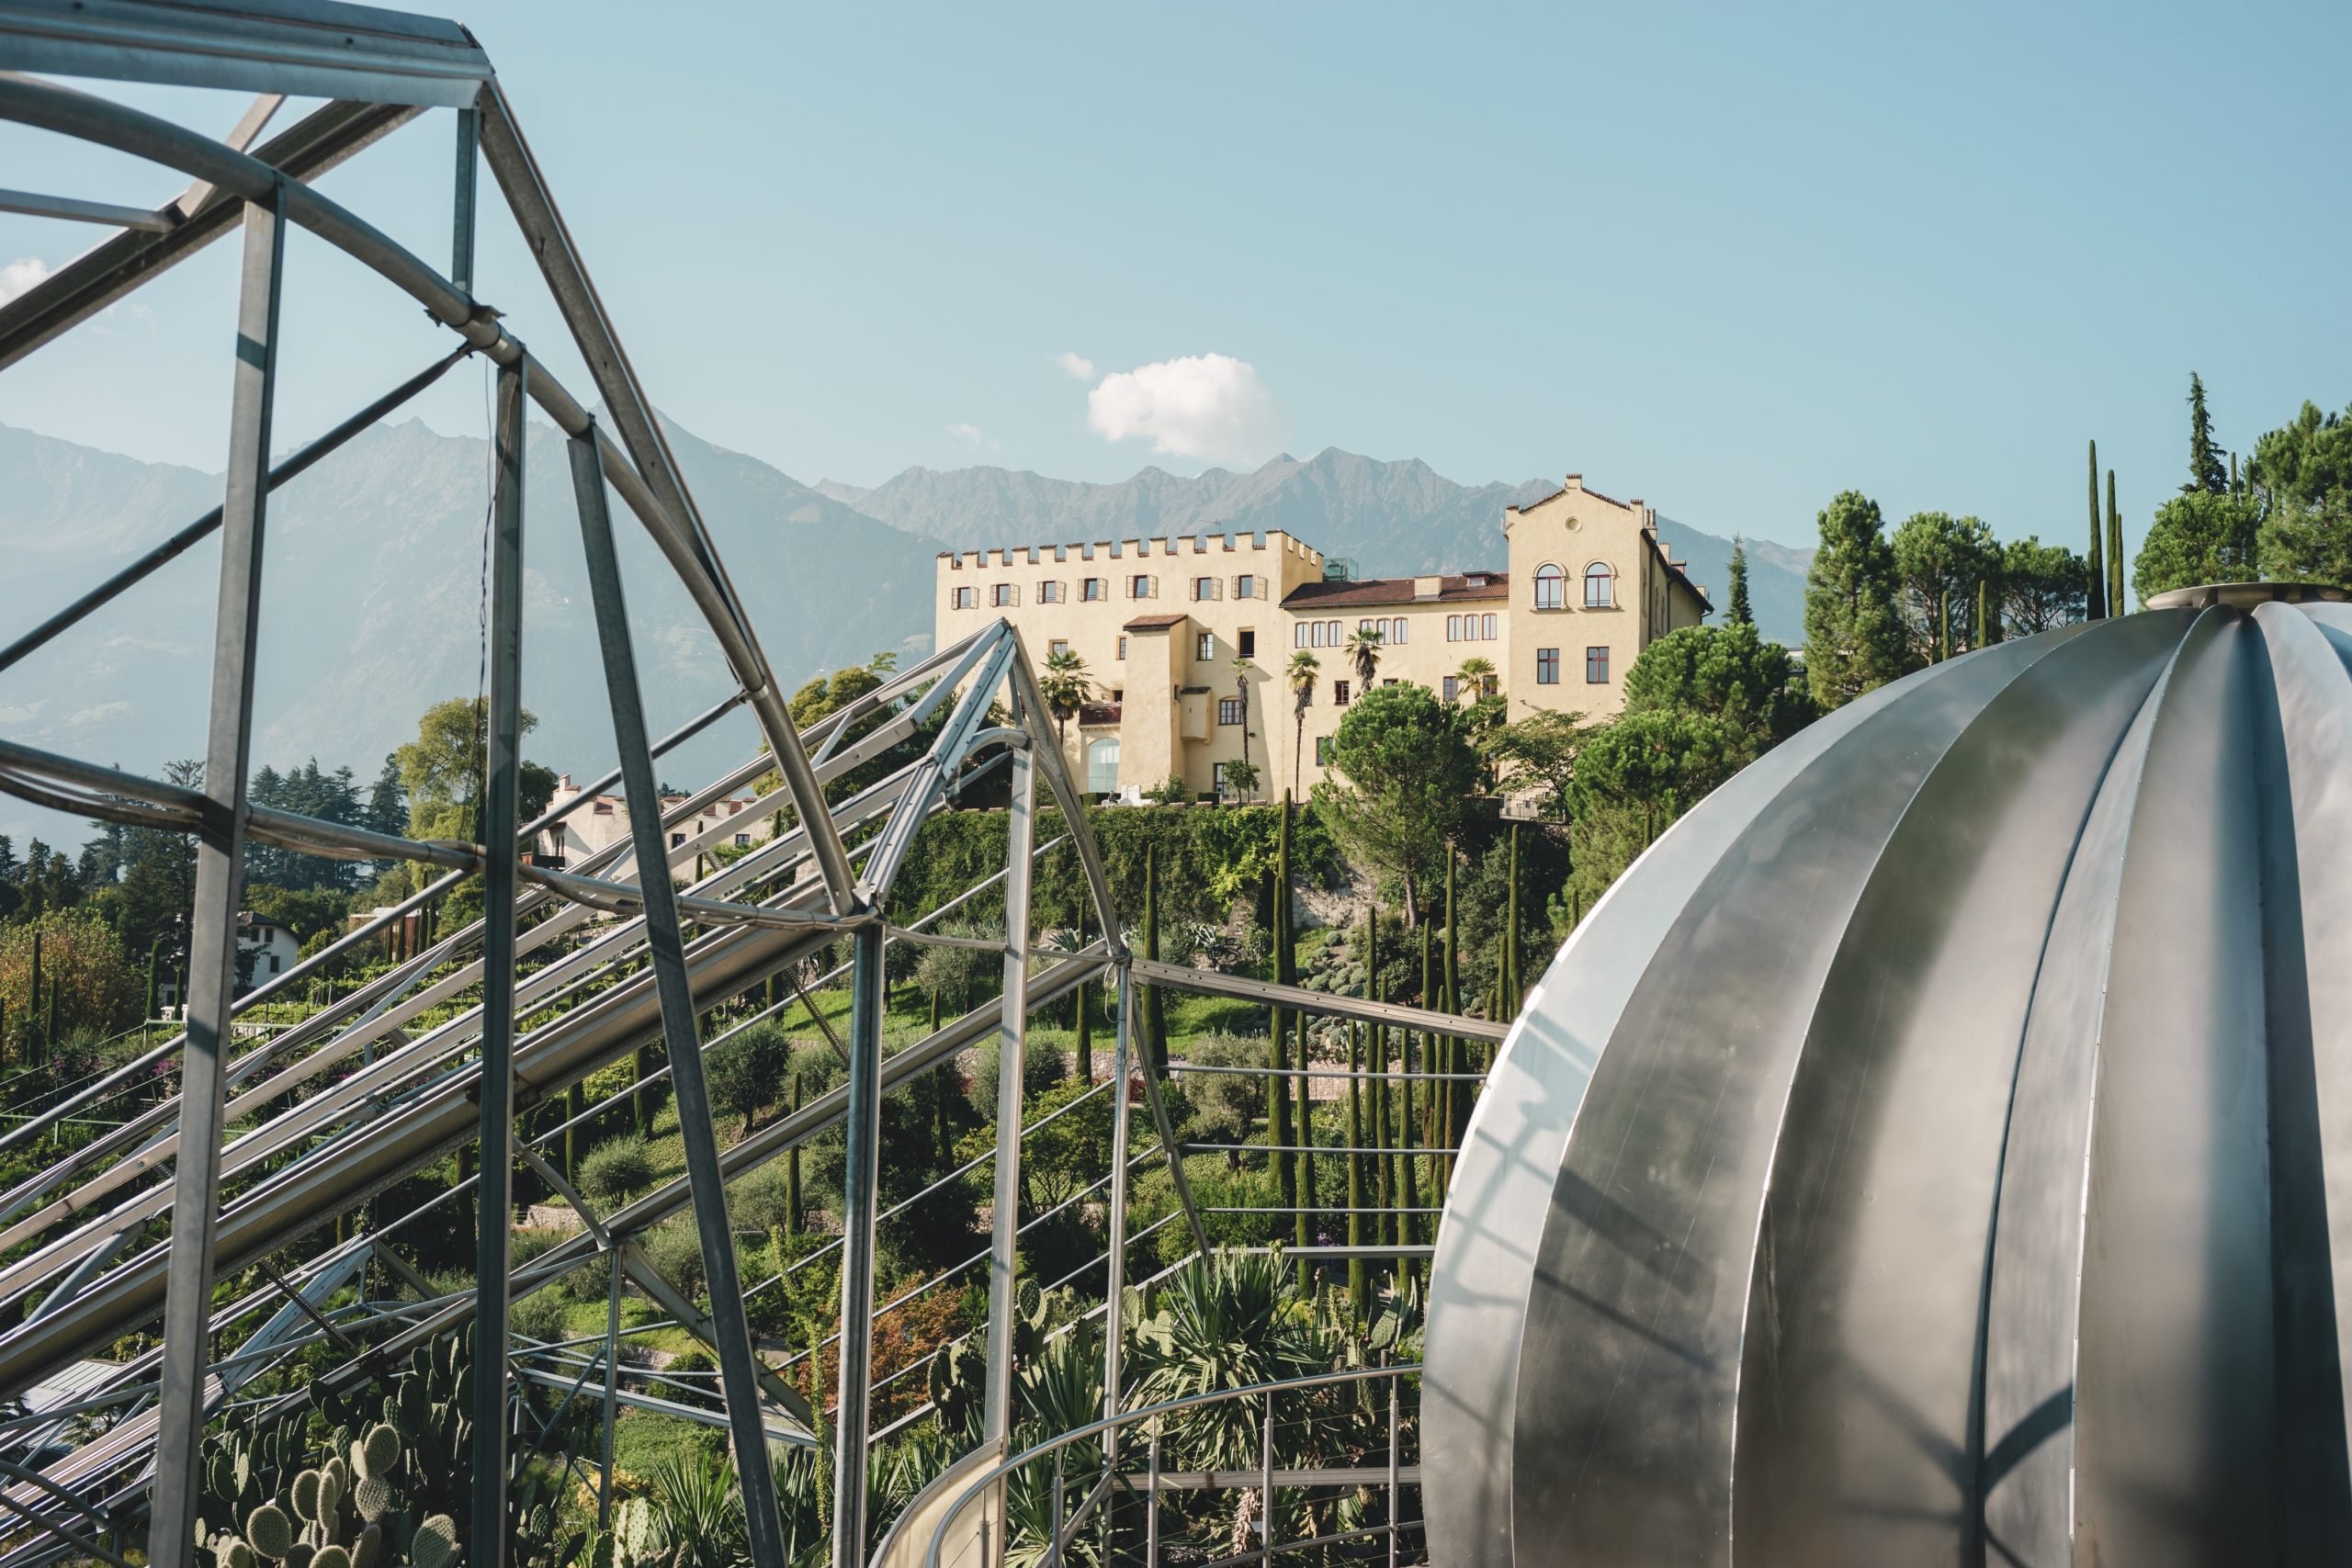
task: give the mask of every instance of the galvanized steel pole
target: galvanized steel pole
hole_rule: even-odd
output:
[[[518,879],[519,757],[526,368],[520,360],[498,372],[495,416],[485,773],[478,838],[489,848],[484,866],[479,1169],[476,1183],[476,1309],[473,1363],[475,1448],[469,1556],[478,1568],[499,1568],[508,1551],[508,1241],[512,1224],[513,1057],[514,1025],[515,899]]]
[[[854,936],[850,1057],[844,1119],[843,1203],[841,1333],[835,1434],[832,1568],[864,1568],[865,1490],[875,1231],[877,1203],[882,1039],[883,928],[876,922],[859,927]]]
[[[786,1551],[760,1403],[759,1380],[738,1272],[693,997],[666,845],[618,564],[611,530],[600,451],[593,437],[574,437],[570,447],[599,636],[638,863],[647,942],[654,976],[710,1305],[710,1319],[754,1568],[784,1568]]]
[[[982,1430],[983,1443],[1009,1438],[1012,1423],[1012,1343],[1021,1185],[1021,1135],[1024,1094],[1027,954],[1035,788],[1035,746],[1024,739],[1012,750],[1005,894],[1005,938],[996,1111],[996,1139]]]
[[[245,799],[285,232],[284,186],[267,205],[248,205],[235,362],[204,788],[210,807],[198,852],[178,1146],[174,1180],[173,1235],[168,1258],[154,1491],[151,1502],[148,1558],[156,1568],[185,1568],[193,1559],[213,1277],[226,1084],[222,1058],[236,987],[237,919],[243,869]]]

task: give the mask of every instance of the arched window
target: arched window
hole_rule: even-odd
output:
[[[1120,741],[1116,737],[1091,739],[1086,746],[1087,787],[1090,793],[1101,795],[1115,795],[1119,789]]]
[[[1613,608],[1613,570],[1605,563],[1596,562],[1587,567],[1584,574],[1585,592],[1584,602],[1587,608]]]
[[[1539,567],[1534,577],[1534,607],[1539,610],[1557,610],[1565,607],[1565,573],[1557,564],[1547,563]]]

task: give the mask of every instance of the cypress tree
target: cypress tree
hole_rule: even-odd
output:
[[[1396,1146],[1400,1156],[1396,1166],[1400,1188],[1397,1206],[1404,1212],[1398,1217],[1398,1243],[1408,1247],[1418,1241],[1419,1229],[1418,1211],[1420,1207],[1415,1157],[1415,1113],[1412,1073],[1414,1069],[1413,1030],[1402,1030],[1399,1038],[1399,1067]],[[1400,1259],[1397,1277],[1401,1283],[1404,1274],[1404,1264]]]
[[[1456,854],[1449,848],[1446,865],[1446,920],[1444,966],[1444,1012],[1460,1015],[1465,1005],[1461,987],[1459,925],[1456,904]],[[1447,1171],[1451,1179],[1453,1153],[1458,1148],[1470,1114],[1471,1085],[1448,1082]],[[1448,1072],[1465,1072],[1468,1059],[1465,1041],[1460,1036],[1447,1037]]]
[[[40,1040],[43,990],[43,936],[37,924],[32,934],[27,1017],[28,1034],[26,1060],[29,1066],[40,1060],[40,1051],[45,1043]]]
[[[632,1095],[633,1129],[639,1137],[650,1139],[653,1134],[655,1109],[652,1087],[647,1080],[658,1066],[658,1045],[650,1038],[636,1050],[633,1060],[638,1084]]]
[[[1736,534],[1729,566],[1729,583],[1727,596],[1727,623],[1731,625],[1753,625],[1748,582],[1748,573],[1743,538]]]
[[[1981,649],[1999,640],[2000,631],[1998,618],[1991,608],[1991,586],[1989,581],[1980,580],[1977,589],[1973,646]]]
[[[933,1035],[937,1034],[942,1027],[941,1006],[939,993],[935,990],[930,993],[929,1032]]]
[[[43,1026],[41,1065],[47,1065],[59,1042],[60,981],[52,976],[49,983],[47,1005]]]
[[[2114,470],[2109,469],[2107,478],[2108,516],[2107,521],[2108,541],[2109,606],[2110,615],[2128,613],[2125,584],[2121,520],[2116,498]]]
[[[1296,1245],[1304,1248],[1314,1241],[1313,1213],[1317,1207],[1313,1150],[1316,1141],[1311,1094],[1311,1080],[1307,1074],[1309,1053],[1306,1015],[1303,1011],[1295,1013],[1295,1054],[1299,1070],[1296,1077],[1297,1123],[1301,1150],[1296,1168],[1298,1196],[1294,1227]],[[1303,1257],[1298,1263],[1298,1278],[1302,1292],[1308,1287],[1310,1269]]]
[[[1289,1012],[1277,1005],[1270,1010],[1266,1085],[1267,1103],[1267,1142],[1272,1147],[1269,1168],[1283,1207],[1295,1208],[1299,1202],[1295,1156],[1289,1151],[1299,1140],[1294,1136],[1291,1111],[1292,1085],[1289,1079]],[[1272,917],[1272,980],[1283,981],[1282,919],[1279,910],[1279,895],[1269,887],[1277,908]]]
[[[804,1224],[800,1151],[799,1145],[796,1142],[786,1155],[785,1229],[786,1235],[796,1237],[801,1233]],[[802,1076],[796,1071],[790,1077],[790,1108],[796,1115],[803,1108]]]
[[[1362,1150],[1365,1145],[1362,1081],[1363,1059],[1362,1040],[1363,1025],[1349,1024],[1347,1065],[1349,1071],[1346,1119],[1346,1132],[1349,1152],[1345,1158],[1348,1213],[1345,1239],[1351,1251],[1347,1270],[1351,1308],[1359,1324],[1368,1315],[1369,1292],[1365,1260],[1358,1250],[1366,1245],[1363,1224],[1365,1198]]]
[[[566,1089],[565,1105],[566,1128],[563,1144],[563,1168],[567,1181],[578,1182],[580,1148],[582,1130],[581,1120],[585,1112],[584,1081],[576,1080]]]
[[[1508,885],[1502,964],[1504,995],[1510,1017],[1515,1018],[1524,999],[1521,968],[1520,903],[1521,863],[1520,858],[1520,825],[1514,821],[1509,830]]]
[[[0,1073],[4,1073],[7,1066],[7,1048],[9,1037],[8,1018],[8,1000],[5,994],[0,994]]]
[[[1167,1030],[1161,987],[1148,986],[1142,988],[1142,1012],[1148,1051],[1154,1074],[1165,1075],[1168,1067]],[[1144,957],[1156,961],[1160,957],[1159,924],[1157,844],[1148,844],[1146,852],[1144,913]]]
[[[2089,547],[2086,560],[2086,620],[2096,621],[2106,618],[2108,578],[2104,562],[2103,530],[2098,491],[2099,473],[2095,441],[2089,444],[2088,497],[2089,515]]]
[[[1939,663],[1948,660],[1951,655],[1950,592],[1948,588],[1939,592],[1938,607],[1938,621],[1934,659]]]
[[[1095,1081],[1093,1051],[1091,1045],[1090,992],[1089,983],[1082,981],[1075,988],[1075,1050],[1082,1080],[1090,1088]],[[1082,904],[1077,928],[1078,945],[1085,946],[1085,917]]]

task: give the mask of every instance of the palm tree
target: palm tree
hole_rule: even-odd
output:
[[[1241,778],[1254,781],[1256,771],[1250,758],[1250,687],[1251,676],[1261,673],[1252,660],[1247,658],[1236,658],[1233,665],[1242,732]]]
[[[1473,702],[1493,694],[1498,672],[1492,661],[1482,656],[1474,656],[1464,660],[1457,672],[1457,679],[1464,699]]]
[[[1362,688],[1367,692],[1372,688],[1384,642],[1383,636],[1375,627],[1361,626],[1348,637],[1345,649]]]
[[[1039,683],[1040,692],[1057,724],[1057,741],[1066,747],[1066,727],[1069,718],[1077,715],[1093,690],[1084,661],[1072,650],[1066,648],[1048,655]]]
[[[1285,670],[1285,678],[1293,694],[1295,705],[1294,795],[1298,794],[1300,758],[1303,748],[1303,731],[1306,711],[1311,703],[1315,682],[1319,671],[1319,662],[1309,650],[1300,649],[1295,652]]]

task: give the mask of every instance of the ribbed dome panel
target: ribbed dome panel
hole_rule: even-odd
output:
[[[2352,1308],[2352,617],[2335,604],[2153,612],[1984,649],[1872,694],[1765,757],[1679,822],[1594,910],[1531,995],[1473,1121],[1440,1232],[1424,1398],[1432,1557],[1465,1568],[1610,1564],[2262,1563],[2352,1561],[2342,1341]]]

